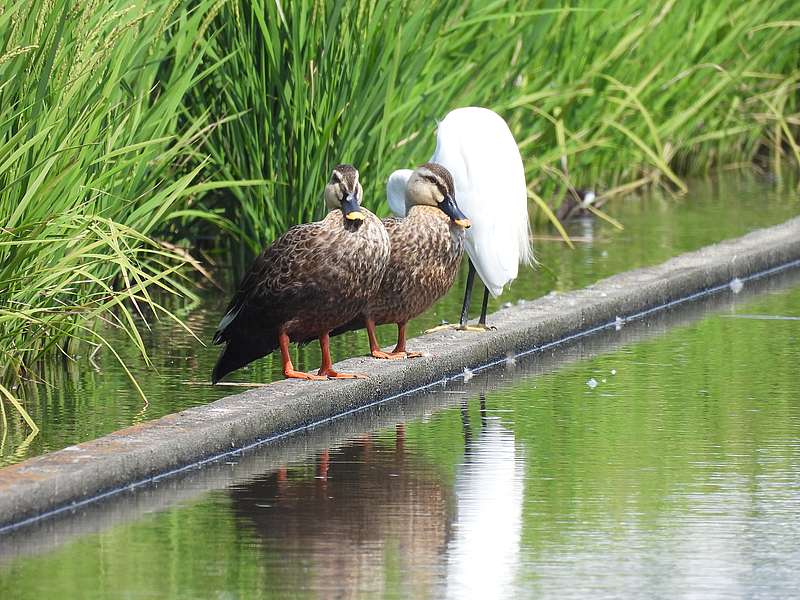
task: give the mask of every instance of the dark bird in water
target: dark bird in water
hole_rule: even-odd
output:
[[[334,331],[334,335],[342,332],[367,327],[372,357],[386,359],[419,356],[419,353],[407,353],[405,347],[405,330],[407,322],[427,309],[450,288],[457,274],[464,247],[465,229],[471,225],[456,203],[453,179],[447,169],[437,163],[426,163],[413,172],[405,186],[406,217],[383,219],[391,244],[390,260],[379,288],[370,297],[365,310],[356,319]],[[388,353],[380,350],[375,333],[375,325],[397,323],[398,337],[395,349]]]
[[[593,204],[596,198],[594,191],[586,189],[576,189],[567,191],[556,214],[557,219],[562,223],[564,223],[571,219],[583,216],[592,215],[587,207]]]
[[[378,288],[389,260],[390,244],[386,229],[378,218],[360,205],[364,196],[358,172],[352,165],[339,165],[334,169],[324,193],[328,214],[322,221],[294,226],[263,251],[247,272],[226,311],[213,338],[214,344],[226,344],[212,373],[212,383],[216,383],[227,374],[280,348],[285,377],[302,379],[353,378],[362,376],[333,371],[329,350],[329,332],[361,314]],[[294,370],[289,353],[289,342],[306,342],[319,338],[323,362],[317,376]]]

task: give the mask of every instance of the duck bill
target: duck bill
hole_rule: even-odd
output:
[[[453,197],[448,195],[443,200],[439,205],[440,209],[450,218],[452,222],[461,227],[468,228],[472,225],[469,220],[457,206]]]
[[[348,194],[342,202],[341,207],[342,212],[346,219],[353,221],[358,220],[364,220],[364,216],[354,194]]]

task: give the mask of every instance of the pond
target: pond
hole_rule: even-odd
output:
[[[0,540],[0,597],[80,599],[112,597],[321,598],[344,597],[563,598],[792,597],[800,581],[800,275],[797,270],[714,297],[476,375],[471,379],[368,410],[283,441],[88,508],[75,515],[17,531]]]
[[[489,304],[492,311],[503,303],[539,297],[553,290],[561,291],[579,288],[611,274],[664,261],[671,256],[797,216],[800,202],[794,189],[741,176],[728,176],[718,179],[692,182],[689,194],[679,199],[658,192],[614,200],[605,209],[625,225],[623,232],[600,220],[581,220],[569,226],[577,249],[571,250],[555,239],[553,230],[536,231],[535,249],[542,268],[524,271],[510,289]],[[74,361],[60,360],[46,368],[46,385],[28,386],[26,407],[42,430],[33,437],[19,418],[0,437],[0,466],[93,438],[144,420],[148,420],[240,391],[238,387],[208,385],[211,370],[220,348],[203,345],[169,322],[158,322],[144,335],[155,370],[147,369],[132,346],[115,336],[115,331],[103,331],[110,337],[144,389],[149,403],[143,402],[114,356],[102,351],[92,362],[85,355]],[[200,304],[177,310],[200,338],[208,344],[231,293],[207,289]],[[408,327],[413,336],[444,319],[457,321],[467,269],[463,269],[458,280],[448,295]],[[232,382],[267,382],[282,378],[280,359],[274,354],[229,377]],[[357,331],[331,340],[334,360],[368,352],[365,333]],[[295,366],[306,371],[317,367],[321,361],[317,343],[295,350]],[[395,327],[385,326],[378,329],[382,344],[394,343]],[[481,296],[476,285],[472,315],[477,316]]]

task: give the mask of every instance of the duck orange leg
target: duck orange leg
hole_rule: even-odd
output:
[[[395,349],[391,352],[385,352],[380,349],[375,333],[375,322],[367,319],[367,330],[369,339],[371,355],[376,358],[381,359],[388,359],[393,360],[420,357],[423,355],[417,352],[406,352],[405,347],[405,323],[398,323],[398,341]]]
[[[414,358],[421,357],[424,355],[419,352],[409,352],[405,350],[406,338],[405,332],[406,326],[406,322],[396,324],[398,327],[398,339],[396,347],[392,352],[392,355],[407,358]]]
[[[334,379],[367,379],[366,375],[361,374],[341,373],[333,370],[332,365],[329,348],[329,335],[327,332],[319,337],[322,354],[322,365],[318,372],[318,375]]]
[[[289,337],[285,332],[281,332],[278,337],[283,366],[283,373],[286,378],[293,378],[307,380],[326,380],[326,377],[323,377],[294,370],[289,353]]]
[[[398,355],[382,351],[378,343],[375,331],[375,322],[369,319],[366,321],[366,325],[370,347],[370,353],[374,358],[383,359],[400,359],[405,358],[405,353]]]

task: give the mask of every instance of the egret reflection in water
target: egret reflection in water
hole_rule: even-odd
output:
[[[447,570],[447,596],[455,598],[484,598],[509,597],[519,560],[522,524],[524,468],[522,453],[512,432],[502,426],[499,417],[487,416],[485,396],[480,394],[480,429],[477,436],[473,434],[466,401],[462,406],[462,421],[464,425],[465,443],[464,463],[459,467],[456,479],[457,515],[448,547]]]

